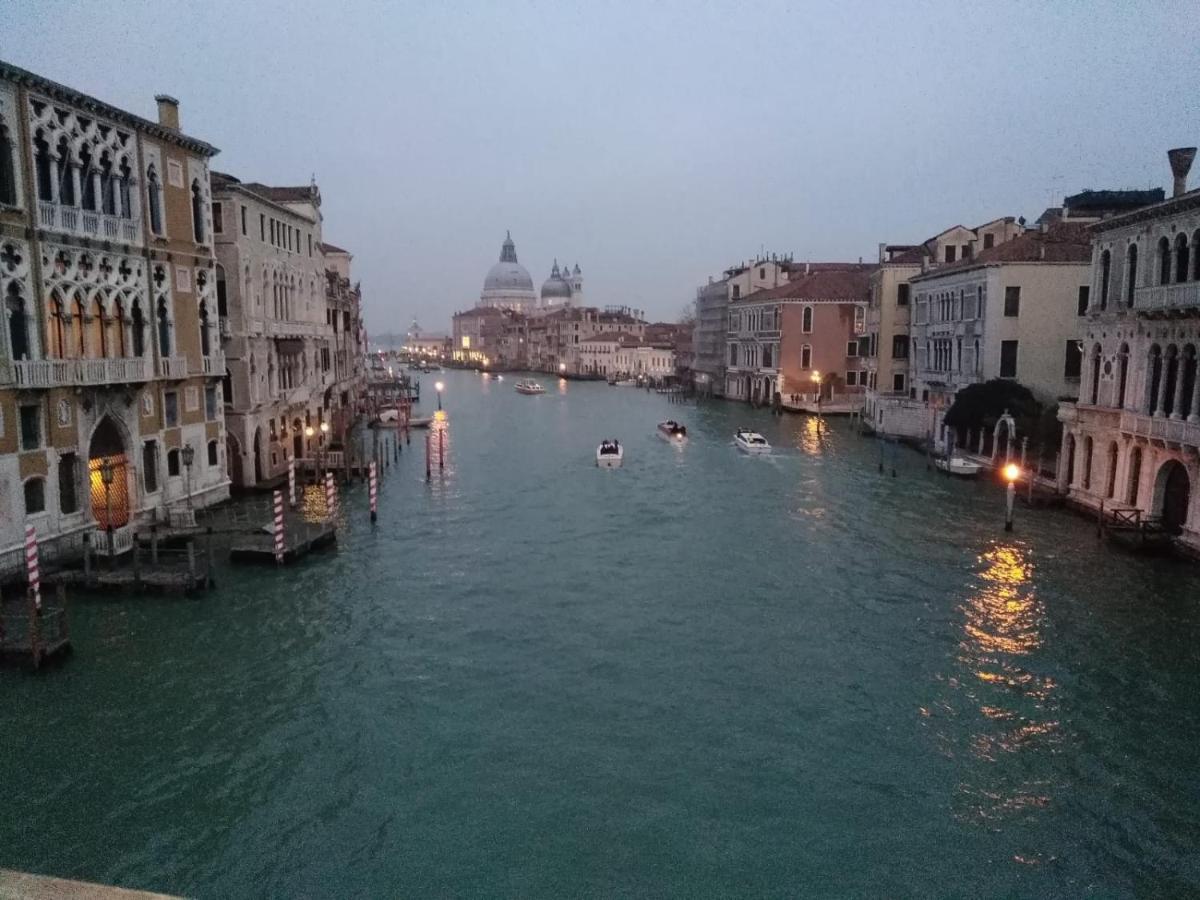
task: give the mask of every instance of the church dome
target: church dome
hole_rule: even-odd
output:
[[[486,276],[483,288],[484,292],[533,292],[533,282],[529,273],[517,260],[515,245],[510,236],[506,236],[499,261],[491,267]]]
[[[563,278],[555,260],[550,277],[544,283],[541,288],[541,297],[543,301],[549,300],[570,299],[571,295],[571,289],[569,285]]]

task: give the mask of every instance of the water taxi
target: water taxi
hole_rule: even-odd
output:
[[[770,445],[761,434],[744,429],[738,429],[735,433],[734,441],[739,450],[749,454],[765,454],[771,451]]]
[[[681,442],[687,439],[687,430],[685,426],[672,420],[669,420],[658,424],[657,429],[660,436],[669,441]]]
[[[596,452],[596,466],[603,468],[614,468],[621,467],[623,462],[623,449],[617,440],[606,440],[600,443]]]
[[[982,469],[981,464],[959,457],[936,459],[935,464],[938,469],[951,475],[967,478],[973,478],[979,475]]]
[[[515,386],[515,390],[519,393],[529,395],[545,394],[543,385],[535,381],[518,381]]]

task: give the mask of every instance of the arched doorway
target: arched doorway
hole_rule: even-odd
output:
[[[1164,529],[1171,533],[1179,533],[1186,524],[1190,491],[1190,482],[1185,467],[1177,461],[1171,460],[1164,464],[1157,475],[1155,487],[1155,508],[1162,521]]]
[[[111,417],[105,416],[100,422],[93,433],[89,447],[89,487],[93,518],[102,529],[122,527],[128,523],[130,507],[128,465],[125,446],[121,431]]]
[[[235,486],[244,487],[243,462],[239,443],[235,435],[227,432],[227,452],[226,456],[228,472],[231,483]]]
[[[254,479],[256,485],[263,480],[262,453],[262,430],[259,426],[255,431],[253,441],[254,473]]]

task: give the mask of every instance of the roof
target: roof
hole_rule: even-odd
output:
[[[879,267],[875,264],[844,264],[813,264],[808,275],[798,274],[787,283],[778,287],[756,292],[732,302],[737,305],[776,299],[785,300],[811,300],[865,302],[869,299],[869,280],[871,273]]]
[[[1135,222],[1153,220],[1200,207],[1200,187],[1179,195],[1168,198],[1156,203],[1127,212],[1121,213],[1092,224],[1091,229],[1097,232],[1128,225]]]
[[[1161,188],[1140,190],[1086,190],[1074,195],[1064,198],[1064,206],[1074,209],[1083,209],[1098,208],[1102,209],[1127,208],[1132,209],[1160,202],[1165,199],[1165,191]]]
[[[927,280],[977,267],[1010,263],[1091,263],[1090,223],[1056,219],[1042,228],[1028,230],[1016,237],[980,252],[972,258],[939,267],[914,277],[912,282]]]
[[[323,254],[341,254],[350,255],[349,251],[327,242],[322,242],[319,246]]]
[[[177,145],[207,157],[215,156],[220,152],[217,148],[203,141],[111,105],[91,96],[4,61],[0,59],[0,78],[35,89],[41,93],[65,103],[97,113],[152,135],[157,138]]]
[[[580,343],[597,342],[617,342],[624,343],[628,341],[638,342],[639,339],[634,335],[624,332],[608,332],[580,340]]]
[[[244,188],[278,203],[299,202],[314,202],[318,207],[320,204],[320,196],[319,191],[315,183],[302,186],[285,186],[277,187],[255,182],[243,183]]]

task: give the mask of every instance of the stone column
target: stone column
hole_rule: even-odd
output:
[[[1156,417],[1162,417],[1166,415],[1165,406],[1167,383],[1169,376],[1169,371],[1168,358],[1164,352],[1160,358],[1160,375],[1156,407],[1153,415]]]
[[[1189,422],[1200,422],[1200,364],[1198,364],[1195,378],[1193,380],[1193,388],[1188,419]]]
[[[1187,360],[1181,352],[1177,357],[1176,387],[1173,405],[1174,409],[1170,412],[1170,419],[1181,419],[1187,412],[1188,399],[1185,395],[1185,379],[1187,368]]]
[[[59,175],[61,162],[51,156],[50,163],[50,180],[51,202],[55,204],[60,204]]]
[[[74,196],[74,205],[78,207],[82,207],[82,178],[80,168],[77,164],[71,163],[71,174]]]
[[[124,179],[114,175],[113,183],[114,201],[114,212],[117,217],[122,218],[126,217],[127,212],[124,208],[123,199],[123,187]]]
[[[101,179],[99,171],[94,171],[91,176],[92,180],[95,208],[97,212],[102,212],[103,208],[103,199]]]

